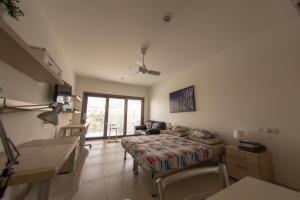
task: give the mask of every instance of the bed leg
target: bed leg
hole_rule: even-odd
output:
[[[222,155],[217,156],[219,157],[219,163],[223,163],[223,155]]]
[[[151,195],[154,199],[157,195],[156,182],[156,179],[153,175],[152,173],[152,178],[153,176],[152,181],[153,182],[152,185]]]
[[[138,164],[136,160],[137,159],[133,159],[133,170],[136,176],[137,174],[138,176]]]
[[[127,158],[127,153],[125,149],[124,151],[124,160],[128,159]]]
[[[135,159],[133,159],[133,172],[135,172]]]

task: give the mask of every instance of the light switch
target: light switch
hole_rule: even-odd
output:
[[[259,129],[258,127],[258,132],[261,133],[275,134],[279,134],[279,129],[275,128],[270,128],[260,127]]]

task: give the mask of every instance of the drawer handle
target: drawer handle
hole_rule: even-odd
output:
[[[244,166],[239,164],[235,164],[236,167],[243,170],[247,170],[247,167]]]

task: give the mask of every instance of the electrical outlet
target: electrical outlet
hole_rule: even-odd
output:
[[[279,134],[279,129],[275,128],[269,128],[261,127],[259,128],[258,129],[259,134],[260,133],[275,134]]]
[[[48,129],[53,127],[53,125],[51,124],[45,123],[42,125],[42,129]]]

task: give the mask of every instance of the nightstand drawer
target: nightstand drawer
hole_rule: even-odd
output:
[[[227,160],[228,175],[234,178],[239,180],[240,179],[246,176],[252,176],[250,177],[260,178],[260,175],[258,167],[246,164],[242,162],[237,161],[230,159]]]
[[[237,161],[246,163],[251,165],[258,166],[258,156],[255,154],[248,153],[239,151],[233,150],[227,148],[226,150],[227,158],[230,159]]]

